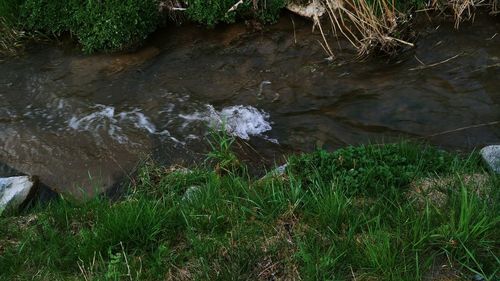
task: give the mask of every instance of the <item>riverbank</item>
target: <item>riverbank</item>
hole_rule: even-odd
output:
[[[414,46],[415,35],[411,27],[416,12],[425,13],[429,19],[436,18],[452,17],[456,27],[464,20],[474,19],[476,11],[486,11],[492,15],[498,14],[496,0],[484,1],[465,0],[457,1],[434,1],[430,3],[423,1],[402,1],[392,2],[387,0],[363,1],[314,0],[308,1],[267,0],[239,1],[232,0],[196,1],[169,0],[87,2],[68,1],[12,0],[6,0],[0,6],[0,55],[9,56],[15,55],[22,47],[21,42],[36,37],[50,37],[56,40],[62,37],[70,38],[79,44],[85,53],[128,51],[135,50],[156,30],[167,25],[178,25],[185,22],[195,22],[210,28],[216,25],[245,21],[258,29],[264,24],[275,23],[284,9],[309,18],[322,36],[322,46],[331,59],[335,57],[334,42],[340,37],[347,39],[358,51],[361,57],[376,52],[392,55],[402,49]]]
[[[277,170],[262,178],[253,177],[232,152],[226,135],[214,142],[206,163],[188,169],[179,167],[165,168],[152,163],[145,164],[131,181],[128,190],[118,202],[99,197],[83,204],[61,199],[25,212],[0,217],[0,280],[23,280],[36,276],[38,280],[229,280],[233,279],[268,280],[469,280],[498,280],[499,177],[487,173],[477,154],[460,155],[410,143],[348,147],[333,152],[319,151],[290,157],[284,173]]]

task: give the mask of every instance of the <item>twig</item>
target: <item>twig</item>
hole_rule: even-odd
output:
[[[495,33],[493,36],[487,39],[486,40],[490,41],[495,38],[498,34],[499,33]]]
[[[290,17],[293,27],[294,37],[294,44],[297,44],[296,32],[295,23],[291,14]]]
[[[426,64],[424,63],[415,55],[414,54],[415,59],[422,65],[424,66]]]
[[[128,261],[127,256],[124,249],[123,243],[120,240],[120,245],[122,249],[122,252],[126,263],[127,269],[128,274],[127,272],[127,274],[129,277],[130,281],[134,281],[133,280],[131,273],[130,267]]]
[[[357,281],[357,279],[352,268],[352,266],[349,266],[352,276],[354,281]]]
[[[496,120],[498,121],[491,121],[493,122],[479,124],[463,127],[458,128],[450,130],[445,131],[438,133],[433,134],[422,137],[420,138],[426,138],[438,136],[451,133],[462,131],[469,129],[482,127],[486,126],[490,126],[500,124],[500,120]]]
[[[384,37],[384,39],[389,40],[394,40],[402,44],[408,45],[409,46],[414,47],[414,44],[400,39],[393,37],[388,36]]]
[[[243,2],[245,1],[241,0],[239,1],[230,8],[227,12],[228,13],[234,11],[242,4],[243,4]]]
[[[419,70],[429,68],[443,64],[452,60],[460,56],[462,54],[458,54],[454,56],[439,62],[427,65],[424,65],[408,69],[411,71],[415,70]]]

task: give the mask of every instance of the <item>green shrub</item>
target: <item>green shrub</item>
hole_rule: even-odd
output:
[[[319,180],[323,182],[335,182],[349,188],[353,192],[359,192],[367,194],[378,194],[393,187],[405,187],[414,179],[419,176],[424,176],[434,173],[449,173],[449,163],[455,161],[453,156],[446,152],[435,148],[425,147],[407,143],[391,144],[382,146],[374,145],[342,148],[332,153],[321,150],[306,155],[290,157],[290,172],[302,179],[306,179],[306,183],[312,183]]]
[[[129,0],[123,1],[117,0],[99,1],[89,1],[78,14],[77,19],[79,27],[76,32],[85,52],[94,52],[100,50],[118,50],[136,45],[143,41],[149,34],[155,30],[161,20],[156,1],[152,0],[147,1],[139,0]]]
[[[220,22],[230,23],[235,21],[236,13],[232,12],[228,13],[227,11],[234,5],[235,1],[233,0],[195,0],[190,2],[187,11],[188,17],[194,21],[195,21],[212,26]]]
[[[101,50],[121,50],[136,45],[146,38],[156,28],[160,21],[160,16],[156,0],[129,0],[121,1],[117,0],[91,1],[74,0],[62,1],[40,0],[26,0],[22,8],[22,13],[27,29],[41,31],[49,34],[58,35],[64,32],[68,32],[76,36],[86,52],[93,52]]]
[[[191,20],[211,26],[221,22],[226,23],[232,23],[239,17],[245,18],[248,17],[254,17],[264,22],[273,22],[277,20],[280,10],[286,5],[286,0],[261,0],[257,1],[254,7],[254,1],[246,0],[234,11],[228,12],[238,1],[232,0],[194,0],[189,3],[187,11],[188,16]]]
[[[40,0],[26,0],[21,8],[21,15],[25,24],[25,28],[29,30],[35,30],[54,35],[59,35],[66,31],[74,32],[77,28],[77,25],[75,15],[81,5],[81,1],[75,0],[62,1]]]
[[[4,18],[8,24],[15,24],[16,22],[17,17],[18,19],[19,8],[21,4],[21,0],[4,0],[0,1],[0,18]]]
[[[258,8],[255,12],[257,18],[264,22],[269,23],[276,22],[279,16],[280,11],[285,7],[288,1],[284,0],[271,0],[265,1],[267,0],[261,0]]]

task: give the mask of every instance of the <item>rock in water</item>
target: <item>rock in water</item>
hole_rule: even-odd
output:
[[[16,177],[0,178],[0,216],[4,210],[18,207],[25,202],[25,201],[29,196],[30,192],[34,186],[34,183],[30,177],[26,176],[20,176]]]
[[[483,159],[487,164],[490,169],[495,173],[500,174],[500,145],[490,145],[492,146],[487,146],[482,149],[481,149],[480,153]]]

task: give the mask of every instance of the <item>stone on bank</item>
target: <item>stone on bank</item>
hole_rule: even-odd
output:
[[[482,149],[481,149],[480,153],[483,159],[488,166],[490,170],[494,172],[495,173],[500,174],[500,145],[490,145],[492,146],[487,146]]]
[[[35,183],[30,176],[20,176],[14,177],[0,178],[0,216],[4,210],[17,208],[23,204],[30,196],[31,191],[34,189]]]

